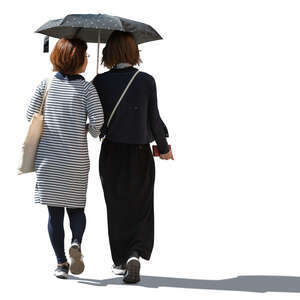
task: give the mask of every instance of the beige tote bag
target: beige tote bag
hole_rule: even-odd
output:
[[[40,138],[43,130],[44,120],[43,112],[44,110],[45,102],[47,98],[49,89],[51,85],[52,79],[48,79],[46,85],[45,90],[43,96],[42,102],[39,113],[34,113],[33,117],[28,130],[27,135],[22,147],[21,159],[20,164],[18,170],[18,175],[22,174],[36,171],[34,165],[35,157]]]

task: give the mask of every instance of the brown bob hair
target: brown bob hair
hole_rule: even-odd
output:
[[[64,74],[69,75],[74,75],[84,63],[87,47],[87,43],[79,39],[69,39],[61,38],[56,44],[51,54],[50,59],[53,66],[53,71],[58,71]]]
[[[137,44],[132,34],[128,32],[117,31],[113,31],[108,40],[104,49],[103,50],[102,63],[106,67],[110,69],[119,63],[129,63],[132,65],[138,65],[142,62],[140,58],[139,51]]]

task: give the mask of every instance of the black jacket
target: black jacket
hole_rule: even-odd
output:
[[[99,95],[104,111],[105,121],[101,135],[105,134],[107,139],[115,142],[133,144],[146,144],[155,140],[158,146],[159,151],[163,154],[169,152],[168,144],[166,139],[169,135],[166,127],[160,117],[157,105],[157,97],[155,80],[152,76],[144,72],[140,72],[135,78],[117,109],[110,123],[109,129],[105,130],[108,119],[114,107],[120,96],[137,69],[133,67],[126,67],[128,68],[118,69],[114,68],[107,72],[97,75],[93,81]]]

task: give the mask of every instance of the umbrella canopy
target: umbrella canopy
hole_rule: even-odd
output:
[[[57,38],[78,38],[87,42],[98,43],[106,43],[111,33],[116,30],[132,33],[137,44],[139,44],[151,41],[163,39],[150,25],[143,23],[120,17],[103,14],[71,14],[62,19],[52,20],[46,23],[34,32]]]

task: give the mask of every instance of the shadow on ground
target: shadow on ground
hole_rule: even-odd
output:
[[[277,292],[300,293],[300,277],[276,276],[242,276],[221,280],[205,280],[181,278],[146,276],[141,276],[141,281],[134,285],[150,288],[168,287],[175,288],[216,290],[248,292],[255,292],[259,293],[270,292]],[[70,276],[70,280],[77,280],[79,283],[96,286],[119,285],[124,285],[122,277],[99,280],[93,279],[82,278],[74,276]]]

